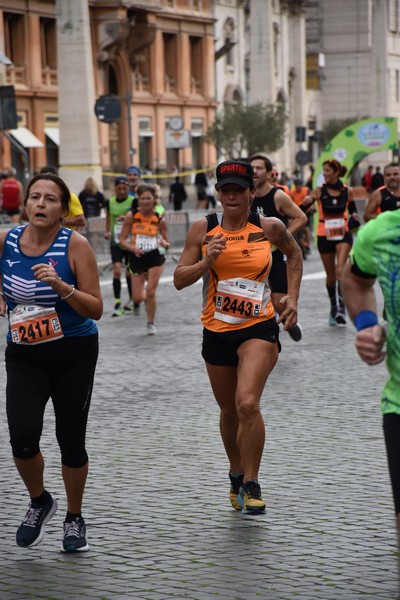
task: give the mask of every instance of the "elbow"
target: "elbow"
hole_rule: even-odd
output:
[[[98,303],[95,304],[97,305],[93,307],[91,318],[95,320],[95,321],[99,321],[103,314],[103,301],[100,299]]]
[[[187,287],[187,283],[185,283],[184,279],[179,272],[175,271],[173,278],[173,284],[175,288],[179,291]]]
[[[174,277],[173,282],[174,287],[179,291],[183,289],[184,287],[184,285],[180,282],[178,278]]]

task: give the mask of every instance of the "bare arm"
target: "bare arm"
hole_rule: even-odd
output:
[[[321,188],[319,187],[317,188],[316,188],[307,195],[304,199],[303,204],[305,208],[311,207],[314,203],[316,201],[320,198],[321,194]]]
[[[170,239],[169,241],[167,225],[165,218],[163,217],[160,221],[159,225],[159,229],[162,239],[160,243],[161,246],[165,248],[169,248],[170,244]]]
[[[86,220],[84,216],[84,214],[81,214],[76,216],[63,219],[63,224],[67,227],[85,227],[86,225]]]
[[[297,322],[297,307],[303,270],[303,263],[301,249],[294,239],[292,235],[279,219],[263,217],[261,221],[263,229],[270,242],[285,254],[287,258],[287,270],[288,292],[281,300],[281,304],[285,304],[285,308],[278,320],[280,322],[284,321],[286,330],[292,328]]]
[[[289,217],[290,221],[288,225],[288,231],[293,234],[294,233],[302,228],[306,225],[308,220],[305,214],[293,201],[284,191],[278,190],[275,194],[275,204],[279,213],[280,214]]]
[[[380,190],[375,190],[370,196],[367,203],[364,214],[364,221],[367,222],[373,219],[377,216],[377,213],[381,203],[381,195]]]
[[[104,238],[108,240],[111,238],[111,231],[110,226],[111,228],[111,222],[109,210],[107,208],[106,213],[105,229]]]
[[[128,239],[130,235],[133,221],[133,215],[132,211],[129,211],[126,216],[124,222],[121,232],[120,237],[119,244],[125,249],[131,252],[134,252],[135,248],[134,246]]]
[[[103,310],[103,303],[100,288],[98,270],[95,255],[86,238],[75,232],[71,236],[69,248],[69,261],[71,268],[77,279],[77,286],[75,290],[71,285],[63,281],[58,275],[56,269],[43,263],[38,264],[33,267],[33,272],[42,271],[44,266],[48,275],[45,277],[41,277],[40,280],[46,283],[63,298],[69,296],[65,300],[77,313],[83,317],[92,318],[97,320],[101,317]]]
[[[0,295],[0,316],[5,316],[6,312],[6,303],[4,297],[1,293]],[[0,257],[1,257],[3,249],[5,238],[7,234],[6,230],[0,234]],[[2,293],[2,278],[0,273],[0,293],[1,291]]]
[[[342,288],[348,312],[352,320],[362,311],[378,312],[374,287],[375,278],[366,278],[355,275],[351,270],[351,263],[348,261],[345,266],[342,275]],[[359,330],[356,335],[355,345],[360,358],[369,365],[377,364],[383,361],[385,357],[385,353],[383,349],[385,340],[385,333],[384,329],[381,325],[378,324]]]
[[[1,274],[0,276],[0,317],[4,317],[6,313],[6,303],[2,290],[2,283]]]
[[[225,249],[226,245],[225,239],[220,235],[214,236],[207,245],[206,252],[206,256],[202,259],[201,250],[207,231],[207,220],[204,218],[192,224],[188,232],[186,239],[185,246],[174,273],[174,284],[177,289],[180,290],[191,285],[200,279],[211,267]]]

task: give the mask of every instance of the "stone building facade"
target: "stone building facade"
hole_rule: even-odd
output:
[[[95,97],[115,95],[121,99],[121,120],[110,124],[98,122],[92,109],[87,116],[97,127],[99,160],[102,170],[111,173],[123,171],[132,162],[162,173],[173,169],[188,170],[201,165],[214,165],[217,159],[215,148],[204,141],[204,135],[214,119],[216,110],[230,104],[262,102],[283,104],[288,114],[285,145],[271,157],[281,170],[291,172],[297,167],[296,158],[299,150],[307,150],[313,160],[318,152],[318,133],[329,119],[358,118],[366,116],[400,116],[400,0],[214,0],[87,0],[90,18],[90,39]],[[20,166],[23,152],[28,155],[30,170],[34,171],[47,163],[58,164],[62,116],[58,102],[57,39],[56,0],[0,0],[0,51],[11,63],[0,59],[0,85],[15,85],[19,124],[18,131],[11,134],[13,145],[5,134],[0,136],[0,170],[10,165]],[[295,140],[299,128],[306,133],[305,141]],[[62,0],[63,6],[72,6],[76,0]],[[66,73],[62,76],[77,77],[77,73]],[[186,145],[181,149],[166,146]]]
[[[94,120],[98,129],[100,163],[103,171],[122,172],[132,163],[148,166],[155,172],[168,172],[174,165],[183,171],[197,165],[215,164],[215,147],[204,142],[202,137],[215,118],[214,25],[211,0],[148,0],[140,2],[121,2],[117,0],[88,0],[90,19],[90,34],[95,93],[96,97],[115,95],[121,99],[121,120],[109,124],[98,122],[93,109],[86,117]],[[4,135],[0,136],[0,169],[13,164],[21,169],[21,146],[28,155],[31,173],[45,164],[58,164],[61,120],[58,103],[56,2],[41,0],[0,0],[0,49],[13,63],[0,66],[0,84],[15,86],[18,117],[18,130],[11,133],[13,143]],[[63,54],[62,58],[64,85],[69,76],[76,90],[76,77],[85,77],[81,72],[73,71]],[[73,19],[74,0],[63,0],[63,10],[70,10]],[[79,144],[80,131],[75,131],[75,143]],[[184,144],[185,148],[177,149],[166,146]],[[73,120],[63,126],[73,127]]]

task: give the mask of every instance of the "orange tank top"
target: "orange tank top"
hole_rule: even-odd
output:
[[[272,262],[271,245],[260,225],[259,214],[249,213],[249,220],[243,229],[236,231],[227,231],[221,225],[216,214],[208,215],[208,232],[202,248],[202,255],[205,256],[207,244],[213,236],[221,233],[226,240],[226,248],[211,268],[203,277],[203,299],[202,322],[206,329],[216,332],[223,332],[245,328],[274,317],[274,309],[271,301],[268,277]]]
[[[132,242],[135,247],[139,248],[145,252],[149,252],[158,248],[158,244],[157,237],[158,239],[160,217],[155,212],[148,217],[142,215],[139,210],[138,210],[133,213],[133,220],[131,228]]]

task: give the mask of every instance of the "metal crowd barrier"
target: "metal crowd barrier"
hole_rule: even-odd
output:
[[[193,211],[193,215],[187,211],[167,211],[165,216],[167,224],[169,237],[171,244],[167,257],[169,257],[173,260],[177,261],[183,248],[188,230],[191,222],[197,218],[204,216],[202,211]],[[104,239],[106,217],[95,217],[87,219],[87,225],[86,230],[82,232],[87,238],[96,256],[97,262],[100,270],[104,270],[111,266],[110,241]]]

